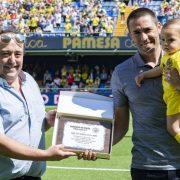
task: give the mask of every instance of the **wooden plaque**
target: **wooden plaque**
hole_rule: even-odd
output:
[[[80,117],[75,117],[60,115],[62,116],[57,116],[56,121],[56,127],[54,138],[54,144],[63,144],[66,149],[68,149],[72,150],[77,153],[86,150],[92,150],[92,151],[97,153],[97,157],[99,158],[103,158],[108,159],[110,158],[112,134],[112,122],[110,121],[104,120],[102,119],[96,120],[88,118]]]
[[[113,113],[113,102],[111,98],[100,95],[87,92],[77,92],[61,91],[58,102],[57,111],[53,136],[53,140],[52,144],[63,144],[66,149],[74,150],[72,151],[79,153],[85,150],[91,150],[96,152],[98,158],[110,159],[110,156],[112,144],[113,124],[114,120]]]

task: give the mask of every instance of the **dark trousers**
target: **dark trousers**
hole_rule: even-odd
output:
[[[37,177],[27,176],[22,176],[17,178],[11,179],[14,180],[41,180],[41,177]]]
[[[180,170],[145,170],[132,168],[131,170],[131,174],[132,180],[180,180]]]

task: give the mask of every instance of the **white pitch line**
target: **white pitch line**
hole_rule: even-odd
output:
[[[111,171],[124,172],[128,172],[131,170],[127,169],[117,169],[103,168],[88,168],[74,167],[68,167],[54,166],[47,166],[48,169],[59,169],[74,170],[85,170],[100,171]]]

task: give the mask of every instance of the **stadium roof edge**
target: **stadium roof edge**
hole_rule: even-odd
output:
[[[107,55],[111,56],[114,55],[112,56],[119,55],[131,55],[135,54],[137,50],[67,50],[69,51],[65,50],[26,50],[25,53],[25,55],[29,55],[27,56],[34,55],[53,55],[51,56],[56,55]]]

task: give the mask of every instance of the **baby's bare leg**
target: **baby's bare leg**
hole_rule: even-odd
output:
[[[170,134],[174,137],[175,137],[175,138],[180,144],[180,113],[174,115],[168,116],[167,117],[167,129]],[[179,137],[179,141],[178,139]]]

